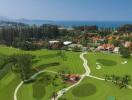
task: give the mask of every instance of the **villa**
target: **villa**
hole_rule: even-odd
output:
[[[59,49],[61,46],[61,42],[57,40],[52,40],[54,41],[49,41],[49,48],[52,49]]]
[[[68,74],[70,75],[66,75],[66,77],[68,80],[67,81],[72,83],[76,83],[80,78],[79,75],[75,74]]]
[[[97,50],[98,50],[111,51],[113,51],[115,47],[113,44],[103,44],[99,46],[98,45]]]
[[[129,48],[131,45],[132,47],[132,43],[128,41],[127,40],[124,44],[124,47]]]

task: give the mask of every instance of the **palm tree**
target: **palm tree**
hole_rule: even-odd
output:
[[[131,80],[130,76],[129,75],[125,75],[123,78],[123,80],[122,80],[125,87],[128,85],[129,85],[129,84]]]
[[[52,94],[52,98],[55,100],[56,100],[57,94],[58,93],[54,92]]]
[[[19,72],[21,76],[22,80],[27,80],[30,76],[31,69],[31,65],[32,61],[30,60],[32,60],[32,56],[28,54],[18,54],[14,55],[11,55],[9,59],[10,59],[10,61],[13,65],[12,66],[12,70],[15,71],[19,71]]]
[[[105,76],[105,81],[108,81],[108,77],[110,76],[106,75]]]
[[[115,84],[118,84],[120,79],[119,75],[118,77],[117,75],[115,78]]]
[[[111,75],[111,79],[113,83],[115,83],[116,77],[115,75]]]

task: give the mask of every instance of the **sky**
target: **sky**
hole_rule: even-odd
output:
[[[54,20],[68,20],[91,21],[132,21],[132,0],[0,0],[0,16],[5,16],[11,18],[20,18],[35,19]]]

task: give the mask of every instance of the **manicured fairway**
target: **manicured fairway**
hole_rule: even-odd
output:
[[[132,90],[123,88],[124,89],[121,89],[118,87],[110,83],[107,83],[107,82],[94,79],[88,77],[84,79],[79,86],[75,87],[68,92],[63,96],[62,97],[62,98],[66,98],[66,100],[107,100],[107,97],[111,96],[115,96],[117,99],[118,100],[131,100],[132,96]],[[77,94],[80,96],[75,95]],[[87,93],[87,97],[86,95]],[[61,100],[61,98],[59,99]],[[90,86],[92,87],[89,87]]]
[[[84,71],[83,67],[82,66],[82,62],[79,57],[80,53],[78,51],[78,53],[63,51],[63,54],[61,55],[57,54],[60,52],[56,50],[49,51],[51,50],[46,50],[28,51],[23,51],[18,49],[6,47],[7,46],[0,46],[0,54],[5,55],[9,55],[19,53],[28,53],[36,56],[35,60],[33,62],[33,68],[36,68],[41,71],[42,70],[46,70],[44,69],[55,71],[57,72],[64,71],[72,73],[78,73],[82,74]],[[19,77],[15,77],[17,76],[9,70],[9,74],[8,72],[1,80],[0,78],[0,91],[4,91],[0,93],[0,100],[1,100],[2,97],[2,100],[13,100],[13,94],[16,87],[19,83],[20,82],[20,78]],[[33,85],[35,90],[37,86],[41,88],[42,84],[38,84],[34,85],[32,84],[28,84],[23,86],[22,86],[21,90],[19,94],[19,97],[21,97],[25,99],[21,99],[23,100],[35,100],[37,99],[33,99],[33,94],[32,96],[33,91],[32,89]],[[44,98],[50,98],[48,97],[52,95],[51,94],[53,89],[51,85],[47,86],[46,86],[45,90],[41,89],[43,90],[39,92],[40,94],[46,92],[42,100],[48,100]],[[56,89],[59,89],[63,87],[63,85],[62,86],[61,84],[59,88]],[[36,94],[36,91],[34,91],[34,94]],[[41,95],[37,96],[39,97],[43,96]],[[60,84],[60,82],[58,83]],[[21,100],[20,98],[19,99]]]
[[[37,58],[36,59],[37,63],[34,64],[34,67],[38,68],[37,67],[51,70],[56,71],[69,71],[71,73],[75,73],[79,74],[78,73],[82,74],[84,71],[83,67],[82,66],[82,62],[79,57],[80,53],[78,52],[72,52],[62,51],[62,56],[59,56],[58,52],[59,54],[59,52],[55,50],[40,50],[36,51],[33,51],[27,52],[33,54],[34,56],[35,54]]]
[[[132,96],[132,90],[131,90],[127,88],[120,89],[119,87],[114,85],[114,84],[107,82],[94,79],[88,77],[86,78],[81,83],[81,84],[75,88],[72,89],[63,96],[61,97],[64,98],[65,98],[69,100],[107,100],[107,97],[112,96],[116,97],[117,99],[118,100],[131,100]],[[131,74],[132,66],[132,58],[130,59],[125,59],[118,55],[114,54],[103,53],[97,52],[99,53],[91,52],[87,52],[89,53],[85,56],[88,60],[88,63],[91,70],[91,74],[98,77],[105,77],[105,75],[113,75],[113,74],[121,76],[126,75],[130,75],[132,78],[132,72]],[[96,87],[96,92],[94,92],[94,89],[88,88],[90,86],[86,86],[86,84],[92,84],[91,87]],[[97,65],[98,63],[101,67],[101,69],[96,69]],[[127,61],[127,63],[126,64],[122,64],[123,61]],[[90,94],[91,92],[91,95],[88,94]],[[89,92],[90,90],[90,93]]]
[[[85,72],[83,67],[83,63],[80,58],[80,54],[79,52],[75,52],[65,51],[60,52],[56,50],[47,50],[27,51],[23,51],[18,49],[6,47],[7,46],[0,46],[0,54],[3,55],[9,55],[17,53],[27,53],[31,54],[35,56],[35,58],[33,62],[33,67],[31,68],[34,68],[39,71],[46,70],[56,71],[57,72],[64,71],[69,73],[82,74]],[[131,100],[132,96],[132,90],[125,88],[121,89],[117,86],[111,83],[94,79],[87,77],[76,87],[73,88],[66,93],[62,98],[66,98],[68,100],[106,100],[108,96],[113,96],[117,98],[117,100]],[[113,74],[121,76],[126,75],[130,75],[132,78],[132,58],[130,59],[125,59],[121,58],[121,56],[115,54],[101,53],[97,52],[99,53],[88,52],[88,54],[84,56],[87,58],[89,66],[91,70],[91,74],[95,76],[104,78],[106,74],[107,75],[111,75]],[[44,79],[51,76],[52,78],[56,76],[55,74],[48,73],[44,73],[39,76],[38,76],[34,82],[27,84],[22,85],[22,86],[18,92],[18,100],[50,100],[51,96],[54,91],[58,91],[69,85],[64,84],[60,78],[56,78],[55,80]],[[4,76],[0,78],[0,91],[2,91],[0,94],[0,100],[13,100],[13,94],[16,87],[20,82],[20,76],[19,76],[14,73],[9,69],[7,73],[3,75]],[[1,60],[4,60],[3,56],[0,57],[1,61],[1,66],[5,63]],[[101,67],[101,69],[96,69],[98,63]],[[126,64],[122,64],[123,60],[128,62]],[[8,66],[4,68],[4,69],[9,67]]]
[[[88,60],[88,63],[91,70],[91,74],[95,76],[102,77],[104,78],[106,74],[107,75],[112,75],[114,74],[118,76],[118,75],[121,76],[126,75],[130,75],[132,79],[132,58],[130,59],[125,59],[120,56],[116,54],[112,54],[97,52],[99,53],[91,52],[87,52],[89,53],[85,56]],[[98,70],[97,68],[96,70],[97,64],[95,63],[99,63],[99,66],[100,64],[102,68]],[[128,61],[127,62],[126,64],[122,64],[120,63],[124,61]]]
[[[0,100],[13,100],[13,97],[16,86],[19,84],[20,80],[18,77],[11,72],[10,72],[4,76],[5,77],[1,79],[0,82]]]
[[[53,77],[56,75],[54,74],[48,73],[44,74],[46,73],[42,74],[41,77],[45,80],[41,81],[35,81],[32,83],[28,84],[24,84],[20,89],[18,93],[18,100],[28,100],[26,99],[31,100],[50,100],[51,97],[53,92],[56,92],[65,87],[67,86],[69,86],[63,83],[62,82],[59,78],[57,78],[51,81],[49,80],[44,79],[49,77],[44,76],[46,75],[46,74],[51,77]],[[43,78],[42,76],[43,74]],[[54,84],[56,85],[53,85]]]
[[[40,69],[40,67],[44,69],[49,69],[57,71],[61,71],[63,70],[68,71],[72,73],[78,73],[82,74],[84,71],[83,67],[82,66],[82,62],[79,57],[80,53],[78,52],[63,51],[62,55],[61,57],[58,53],[60,52],[56,50],[45,50],[29,51],[23,51],[18,49],[6,47],[7,46],[0,46],[0,54],[11,55],[11,54],[22,53],[28,53],[36,56],[36,58],[33,64],[33,68],[35,67],[39,67]]]
[[[0,76],[0,100],[13,100],[13,95],[16,87],[19,83],[20,82],[20,78],[18,76],[11,72],[10,67],[9,69],[10,64],[9,66],[5,66],[5,68],[0,70],[0,73],[2,73]],[[19,50],[13,48],[9,48],[5,46],[0,46],[0,54],[2,54],[2,56],[7,55],[8,55],[19,52]],[[3,61],[1,61],[5,59],[0,59],[0,62],[4,62]],[[7,71],[4,75],[3,72],[4,70],[4,72]]]

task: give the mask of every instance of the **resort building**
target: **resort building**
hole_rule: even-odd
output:
[[[75,74],[70,74],[65,77],[69,80],[66,80],[72,83],[76,83],[80,78],[79,75]]]
[[[54,40],[53,41],[49,41],[49,45],[50,43],[51,45],[57,43],[61,42],[60,41]]]
[[[63,45],[67,46],[68,45],[72,44],[72,42],[70,41],[67,41],[63,42]]]
[[[132,43],[128,41],[126,41],[124,45],[124,47],[128,48],[128,47],[132,46]]]
[[[113,51],[113,53],[119,53],[119,48],[121,47],[115,47]]]
[[[103,44],[99,46],[98,46],[96,50],[100,50],[109,51],[113,51],[115,47],[113,44]]]

